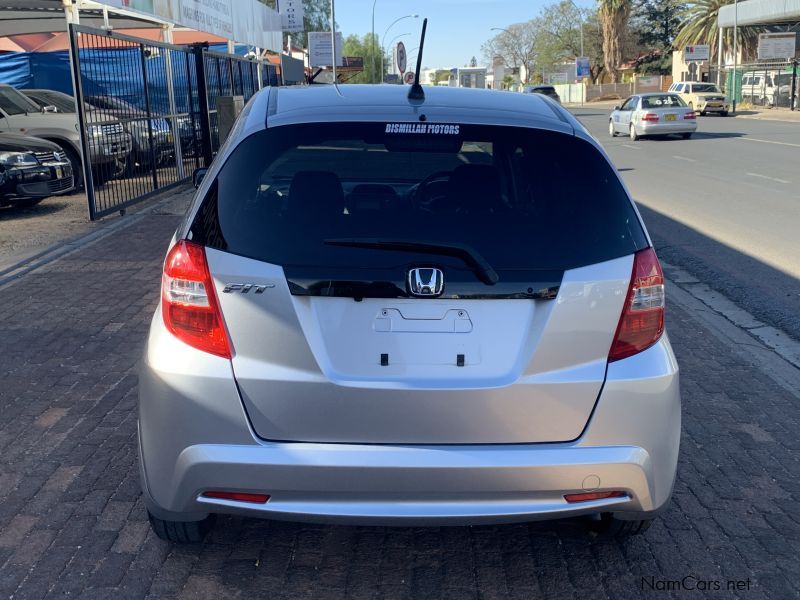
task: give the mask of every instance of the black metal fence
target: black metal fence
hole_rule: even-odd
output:
[[[182,46],[147,40],[77,25],[70,25],[70,39],[77,114],[84,159],[83,168],[90,218],[94,220],[110,213],[120,211],[158,191],[186,180],[195,168],[208,165],[220,144],[217,117],[217,97],[228,95],[242,96],[247,100],[263,86],[277,84],[276,68],[257,60],[209,51],[204,45]]]

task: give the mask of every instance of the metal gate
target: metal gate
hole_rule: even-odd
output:
[[[217,122],[217,98],[226,95],[241,95],[247,100],[264,85],[275,84],[277,77],[275,67],[239,56],[209,51],[206,45],[181,46],[138,38],[114,32],[72,24],[69,31],[78,123],[83,157],[83,171],[90,218],[94,220],[127,207],[159,191],[186,181],[194,169],[209,164],[220,144]]]
[[[732,101],[735,96],[737,104],[746,104],[771,108],[789,108],[793,110],[798,107],[800,92],[800,71],[797,60],[788,61],[782,60],[738,65],[735,71],[730,67],[724,70],[721,78],[724,83],[728,98]]]

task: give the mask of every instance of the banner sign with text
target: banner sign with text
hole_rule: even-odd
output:
[[[279,0],[278,6],[280,15],[282,20],[282,25],[283,31],[291,33],[300,32],[304,31],[304,13],[303,0]]]
[[[759,34],[758,47],[758,60],[781,59],[789,59],[795,57],[796,47],[796,32],[780,32],[778,33],[765,33]]]
[[[257,0],[95,0],[100,4],[153,17],[176,25],[188,27],[203,32],[215,35],[232,41],[278,52],[282,52],[282,26],[281,15]]]

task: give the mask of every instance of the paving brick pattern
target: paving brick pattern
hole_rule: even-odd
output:
[[[590,539],[576,522],[449,528],[379,528],[306,525],[224,517],[202,545],[176,546],[158,540],[149,529],[139,491],[136,446],[136,367],[154,305],[165,244],[177,222],[176,216],[152,215],[121,231],[31,274],[0,292],[0,598],[455,598],[553,598],[704,597],[705,592],[658,591],[689,575],[688,585],[722,587],[717,597],[788,598],[800,595],[800,565],[797,548],[800,532],[799,399],[741,360],[677,307],[671,307],[669,331],[682,366],[684,430],[678,480],[671,509],[643,536],[622,542]],[[733,592],[725,589],[730,579],[750,588]]]

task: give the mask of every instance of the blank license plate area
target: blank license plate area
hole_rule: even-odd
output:
[[[665,115],[665,120],[668,121],[675,121],[676,119],[676,115],[674,114],[669,114]]]

